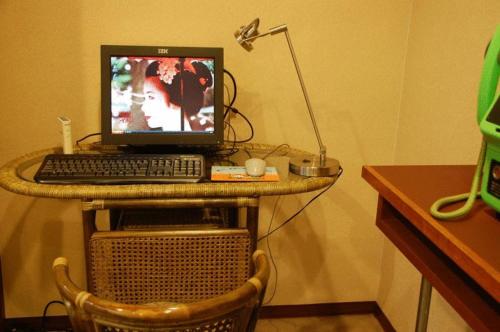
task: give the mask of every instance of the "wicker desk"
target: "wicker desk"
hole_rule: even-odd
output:
[[[23,156],[9,162],[0,168],[0,186],[14,193],[31,196],[62,199],[80,199],[82,203],[82,216],[86,257],[88,252],[88,240],[92,233],[96,231],[95,222],[96,210],[120,208],[152,208],[207,207],[246,207],[247,213],[247,227],[250,231],[254,240],[252,244],[255,248],[257,235],[259,200],[259,196],[280,195],[302,193],[321,189],[335,182],[337,177],[327,177],[307,178],[290,174],[278,182],[237,182],[227,183],[221,182],[215,183],[211,182],[191,184],[146,184],[124,185],[62,185],[40,184],[33,181],[33,175],[44,156],[50,153],[60,153],[61,149],[53,148],[34,152]],[[236,146],[241,151],[230,159],[237,164],[249,157],[242,151],[246,150],[253,156],[261,156],[273,150],[275,146],[260,144],[245,144]],[[291,157],[304,152],[292,149],[288,150],[287,156]],[[94,151],[91,146],[84,148],[85,152]]]
[[[114,199],[160,199],[183,198],[232,197],[253,197],[301,193],[317,190],[325,187],[335,181],[336,177],[327,177],[307,178],[291,174],[284,180],[277,182],[220,183],[172,184],[100,185],[61,185],[39,184],[33,181],[31,172],[36,171],[32,166],[41,162],[45,155],[52,153],[61,153],[61,148],[53,148],[34,152],[12,160],[0,168],[0,186],[9,191],[24,195],[49,198],[90,200],[99,199],[103,200]],[[254,156],[263,155],[275,148],[274,146],[261,144],[244,144],[236,147],[249,151]],[[237,163],[249,157],[241,152],[230,158]],[[290,149],[287,156],[293,156],[302,152],[298,150]]]

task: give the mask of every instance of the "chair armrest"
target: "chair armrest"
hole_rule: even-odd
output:
[[[140,305],[124,304],[96,297],[81,289],[72,282],[68,274],[69,270],[67,260],[63,258],[59,258],[54,261],[53,268],[55,278],[58,289],[64,300],[77,310],[82,309],[87,313],[93,316],[105,317],[104,320],[117,324],[128,323],[139,328],[147,326],[152,327],[168,324],[181,324],[185,322],[196,320],[202,321],[233,312],[243,307],[251,307],[258,304],[261,292],[265,289],[269,276],[269,262],[264,252],[258,249],[253,256],[256,271],[253,276],[238,288],[219,296],[197,302],[184,304],[167,303],[154,305],[148,304]]]

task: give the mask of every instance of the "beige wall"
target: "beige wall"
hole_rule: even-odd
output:
[[[407,151],[415,150],[424,155],[435,153],[428,143],[423,149],[407,128],[413,128],[411,115],[417,110],[430,122],[437,104],[443,107],[447,104],[430,91],[417,90],[410,85],[433,77],[421,77],[419,68],[441,60],[443,53],[460,63],[465,59],[470,68],[458,78],[442,82],[448,92],[458,90],[461,98],[470,91],[463,78],[468,76],[475,80],[480,67],[480,55],[493,22],[490,12],[494,0],[477,2],[477,23],[440,31],[445,38],[458,38],[469,30],[470,49],[438,53],[426,38],[437,38],[427,24],[447,25],[445,11],[457,7],[449,1],[440,1],[442,7],[418,0],[384,1],[345,0],[308,2],[295,0],[279,1],[137,1],[111,0],[51,1],[0,0],[0,78],[0,101],[2,115],[0,163],[33,150],[58,145],[60,141],[56,116],[64,114],[73,120],[74,139],[99,130],[99,44],[203,46],[220,46],[225,48],[225,67],[233,73],[238,83],[237,107],[251,119],[256,130],[255,142],[284,143],[311,151],[318,151],[284,37],[276,36],[257,41],[250,55],[235,43],[231,34],[238,27],[260,16],[262,28],[287,23],[322,135],[330,156],[340,160],[345,172],[335,187],[316,201],[292,223],[271,237],[270,244],[279,269],[278,289],[271,304],[287,304],[379,300],[399,331],[411,331],[417,294],[418,274],[383,237],[374,225],[377,194],[360,178],[361,165],[421,162]],[[0,198],[0,247],[2,258],[7,316],[39,316],[46,302],[58,297],[52,284],[50,265],[54,256],[65,255],[70,259],[77,282],[83,283],[81,230],[78,202],[21,197],[1,190]],[[275,226],[313,197],[311,193],[282,197],[274,221]],[[480,138],[469,125],[474,117],[465,115],[459,120],[467,141],[477,142]],[[261,216],[261,232],[267,228],[275,198],[265,198]],[[437,323],[449,320],[461,326],[453,311],[442,307],[431,318]],[[458,159],[451,151],[437,156],[447,160],[431,159],[427,162],[472,162],[470,158]],[[418,133],[438,136],[437,123],[429,128],[422,120]],[[421,99],[435,100],[424,110],[417,104]],[[245,125],[240,125],[240,136],[246,136]],[[466,148],[471,158],[477,146]],[[429,50],[423,52],[419,45],[429,45]],[[458,5],[466,12],[466,0]],[[453,107],[464,108],[462,103],[454,102]],[[435,13],[435,22],[425,22]],[[450,23],[460,20],[458,13]],[[473,99],[476,92],[469,92],[468,97]],[[444,45],[455,46],[452,39]]]
[[[401,85],[410,7],[410,1],[381,1],[377,3],[362,1],[318,1],[311,3],[300,1],[162,1],[4,1],[0,2],[1,42],[2,47],[0,100],[2,104],[2,163],[25,152],[60,144],[56,116],[63,114],[73,119],[74,138],[99,131],[99,107],[100,93],[99,44],[109,44],[203,46],[222,46],[225,50],[225,66],[238,80],[238,107],[254,122],[257,142],[288,143],[296,147],[318,151],[284,37],[280,36],[259,40],[251,55],[236,44],[231,34],[240,26],[260,16],[264,28],[284,23],[288,24],[322,134],[331,156],[341,160],[345,172],[338,184],[288,226],[272,237],[270,243],[279,268],[279,285],[272,304],[281,304],[371,300],[376,298],[380,267],[382,237],[373,224],[376,194],[360,179],[361,164],[370,163],[391,163],[393,156]],[[44,305],[57,296],[50,274],[50,260],[59,255],[69,256],[79,283],[83,278],[81,233],[77,203],[24,197],[1,191],[1,242],[7,317],[40,315]],[[284,197],[277,211],[275,224],[282,221],[303,205],[313,194]],[[261,231],[266,230],[274,198],[268,198],[262,211]],[[245,127],[241,125],[240,136],[245,136]]]

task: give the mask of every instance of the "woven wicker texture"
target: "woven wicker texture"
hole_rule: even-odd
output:
[[[101,332],[137,332],[141,331],[168,332],[229,332],[240,331],[240,322],[239,311],[224,318],[211,320],[190,325],[191,326],[173,327],[167,327],[155,329],[145,329],[129,328],[125,326],[109,325],[104,321],[97,320],[97,324],[99,328],[97,331]]]
[[[276,195],[301,193],[320,189],[334,182],[337,177],[315,177],[307,178],[291,174],[287,179],[277,182],[219,183],[173,184],[99,185],[62,185],[40,184],[36,183],[32,180],[33,174],[25,174],[34,165],[41,161],[46,154],[61,152],[58,148],[53,148],[30,153],[15,159],[2,166],[0,170],[0,186],[9,191],[20,194],[32,196],[68,199],[124,199],[135,198],[139,199],[150,198],[183,198],[206,197],[254,197],[266,195]],[[273,150],[276,146],[261,144],[241,144],[236,147],[255,156],[261,156]],[[286,155],[290,157],[305,153],[299,150],[290,149]]]
[[[269,263],[263,251],[259,250],[253,253],[251,262],[249,250],[250,244],[248,231],[239,229],[219,229],[200,231],[148,231],[136,232],[122,231],[95,233],[91,239],[92,281],[96,291],[92,294],[76,286],[70,279],[67,259],[59,258],[54,261],[53,268],[56,285],[65,303],[74,332],[92,332],[103,331],[126,332],[167,331],[190,332],[196,331],[205,332],[223,331],[244,332],[253,331],[269,276]],[[250,279],[249,270],[255,270]]]
[[[189,231],[136,232],[99,232],[94,234],[90,242],[93,290],[97,296],[118,302],[133,304],[143,304],[153,302],[165,302],[188,303],[221,295],[240,286],[249,278],[250,256],[250,240],[247,230],[215,230]]]

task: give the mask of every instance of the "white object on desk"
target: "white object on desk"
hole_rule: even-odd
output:
[[[66,154],[72,154],[73,152],[72,136],[71,129],[71,120],[68,118],[63,116],[59,116],[58,119],[61,123],[63,146],[63,153]]]
[[[285,180],[288,178],[289,170],[290,158],[286,156],[271,156],[273,155],[266,157],[266,162],[267,166],[265,167],[273,166],[277,168],[279,175],[281,180]]]
[[[247,174],[251,176],[262,176],[265,172],[266,163],[264,160],[257,158],[251,158],[245,161],[245,166]]]

